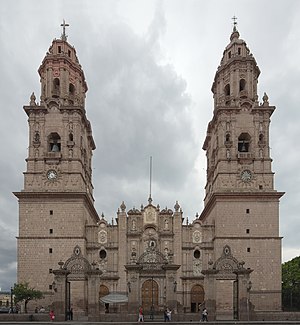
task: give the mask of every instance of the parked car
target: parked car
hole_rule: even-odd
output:
[[[2,307],[4,306],[0,307],[0,313],[9,313],[10,308],[8,307]]]

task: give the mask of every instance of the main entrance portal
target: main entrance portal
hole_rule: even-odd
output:
[[[157,310],[158,306],[158,296],[159,288],[157,282],[153,280],[153,278],[145,281],[142,286],[142,304],[145,311],[150,311]]]

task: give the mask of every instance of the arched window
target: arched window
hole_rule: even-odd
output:
[[[69,86],[69,95],[74,96],[75,94],[75,86],[74,85],[70,83]]]
[[[238,139],[238,151],[241,152],[249,152],[250,150],[250,140],[251,138],[249,134],[247,133],[241,133],[241,134]]]
[[[73,133],[69,133],[69,141],[73,141]]]
[[[244,90],[245,90],[246,86],[246,82],[245,79],[241,79],[239,83],[239,90],[240,92]]]
[[[60,152],[61,150],[61,139],[58,133],[54,132],[50,134],[48,138],[48,151],[53,152]]]
[[[230,96],[230,84],[227,84],[224,89],[225,96]]]
[[[60,96],[60,82],[59,78],[55,78],[53,81],[53,84],[52,97],[56,98]]]

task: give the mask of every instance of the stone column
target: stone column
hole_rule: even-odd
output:
[[[202,272],[205,276],[204,280],[205,296],[205,307],[207,308],[209,315],[209,319],[212,320],[216,320],[216,275],[220,272],[215,269],[208,269],[206,270],[202,270]]]
[[[141,306],[141,302],[139,299],[139,289],[140,291],[139,282],[140,284],[139,278],[139,274],[141,267],[142,266],[134,264],[132,265],[125,265],[125,267],[127,271],[127,279],[128,305],[128,314],[137,314],[139,307],[140,304]]]
[[[91,321],[98,321],[100,320],[99,299],[99,298],[100,276],[103,272],[97,269],[93,269],[87,272],[88,278],[88,320]]]
[[[254,270],[246,269],[243,268],[233,272],[237,274],[238,286],[238,318],[240,321],[243,320],[250,320],[250,313],[252,309],[251,307],[251,303],[249,299],[249,292],[251,283],[250,278],[250,273]]]
[[[177,303],[178,305],[177,298],[177,287],[179,279],[177,279],[177,271],[180,267],[180,265],[170,264],[168,264],[163,266],[164,271],[165,269],[166,279],[166,301],[167,307],[174,311],[176,314],[177,312]]]
[[[53,299],[52,308],[55,314],[57,320],[62,321],[62,320],[66,320],[67,312],[67,277],[70,272],[63,268],[56,270],[53,271],[54,276],[54,295]]]

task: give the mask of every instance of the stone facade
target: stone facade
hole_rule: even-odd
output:
[[[149,315],[160,312],[167,306],[178,314],[198,312],[205,303],[211,319],[253,319],[255,311],[277,311],[281,309],[281,239],[279,235],[279,199],[284,194],[275,190],[269,148],[269,132],[270,118],[276,107],[269,105],[268,96],[264,95],[262,104],[258,102],[257,83],[260,72],[254,58],[234,26],[229,45],[225,49],[213,83],[214,107],[213,117],[208,125],[207,134],[203,147],[207,156],[207,179],[204,211],[190,223],[184,221],[183,213],[177,201],[172,209],[154,204],[150,195],[147,203],[139,208],[127,209],[123,201],[112,225],[103,216],[99,217],[94,207],[92,176],[92,152],[96,147],[93,139],[91,125],[86,116],[85,106],[86,82],[74,48],[68,43],[64,32],[61,39],[54,40],[39,69],[41,84],[40,104],[36,103],[36,96],[32,94],[29,105],[24,107],[29,122],[29,146],[23,191],[15,193],[19,200],[18,271],[18,282],[26,282],[45,293],[44,305],[51,305],[62,319],[72,306],[75,318],[104,319],[104,313],[117,311],[135,315],[140,304]],[[123,298],[129,303],[112,304],[108,302]]]

